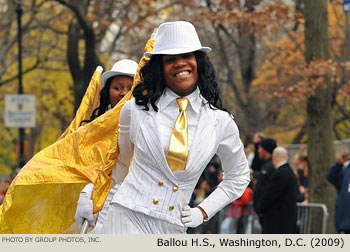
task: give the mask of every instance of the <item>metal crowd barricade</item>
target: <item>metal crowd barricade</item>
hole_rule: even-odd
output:
[[[325,204],[317,203],[307,203],[305,204],[301,203],[297,203],[297,224],[298,232],[301,234],[310,234],[312,229],[311,230],[312,224],[312,216],[315,211],[322,211],[322,222],[321,233],[324,234],[326,233],[327,222],[328,216],[328,210],[326,205]],[[247,233],[251,233],[255,234],[260,233],[261,229],[260,223],[259,223],[257,215],[254,213],[249,217],[249,221]]]
[[[328,210],[326,205],[325,204],[317,203],[306,203],[308,204],[297,203],[298,208],[297,209],[297,224],[299,231],[300,234],[311,234],[312,216],[316,209],[318,209],[318,211],[322,211],[322,234],[326,234],[326,230],[328,215]]]
[[[301,203],[297,203],[297,221],[298,233],[302,234],[306,234],[315,233],[312,229],[312,216],[321,210],[321,216],[322,226],[320,231],[316,231],[316,233],[320,233],[325,234],[327,225],[328,215],[328,210],[326,204],[316,203],[307,203],[305,204]],[[258,217],[254,211],[252,203],[248,203],[248,219],[245,234],[261,234],[261,228]],[[209,229],[214,229],[213,225],[217,225],[219,226],[218,230],[220,230],[220,226],[224,218],[226,213],[226,209],[224,209],[218,213],[220,217],[218,222],[214,223],[209,223]]]

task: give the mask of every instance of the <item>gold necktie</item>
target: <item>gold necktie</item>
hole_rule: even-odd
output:
[[[187,98],[177,98],[177,103],[179,107],[179,114],[176,120],[170,139],[170,143],[167,156],[167,160],[169,166],[173,172],[183,170],[185,170],[188,154],[188,131],[186,113],[186,109],[188,105],[189,101]]]

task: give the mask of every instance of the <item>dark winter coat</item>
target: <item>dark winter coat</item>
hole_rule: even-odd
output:
[[[350,163],[346,166],[341,165],[334,163],[328,171],[327,175],[327,179],[334,185],[337,190],[338,194],[336,201],[335,210],[335,225],[338,232],[350,231]]]
[[[262,227],[262,233],[267,234],[291,234],[296,233],[297,229],[296,225],[297,221],[297,207],[296,203],[297,191],[296,192],[297,182],[296,177],[288,163],[278,167],[269,179],[261,194],[256,208],[257,213],[263,216]]]

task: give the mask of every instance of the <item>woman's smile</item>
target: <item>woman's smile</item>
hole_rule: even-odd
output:
[[[162,60],[163,63],[164,79],[168,88],[169,88],[176,93],[181,96],[185,96],[190,94],[196,89],[197,85],[198,76],[197,67],[197,62],[194,53],[185,53],[187,54],[171,55],[163,55]]]

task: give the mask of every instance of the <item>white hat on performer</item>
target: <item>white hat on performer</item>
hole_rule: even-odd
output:
[[[164,54],[173,55],[187,53],[197,51],[201,51],[206,53],[211,51],[211,48],[202,46],[194,26],[190,23],[185,21],[176,21],[172,22],[168,22],[164,23],[159,26],[156,34],[155,43],[154,47],[152,52],[145,52],[145,56],[150,57],[157,54]]]
[[[132,77],[136,74],[138,63],[132,60],[128,59],[123,59],[118,61],[113,65],[112,70],[104,72],[101,76],[101,81],[103,85],[104,85],[107,80],[111,77],[113,77],[119,75],[124,75]]]

